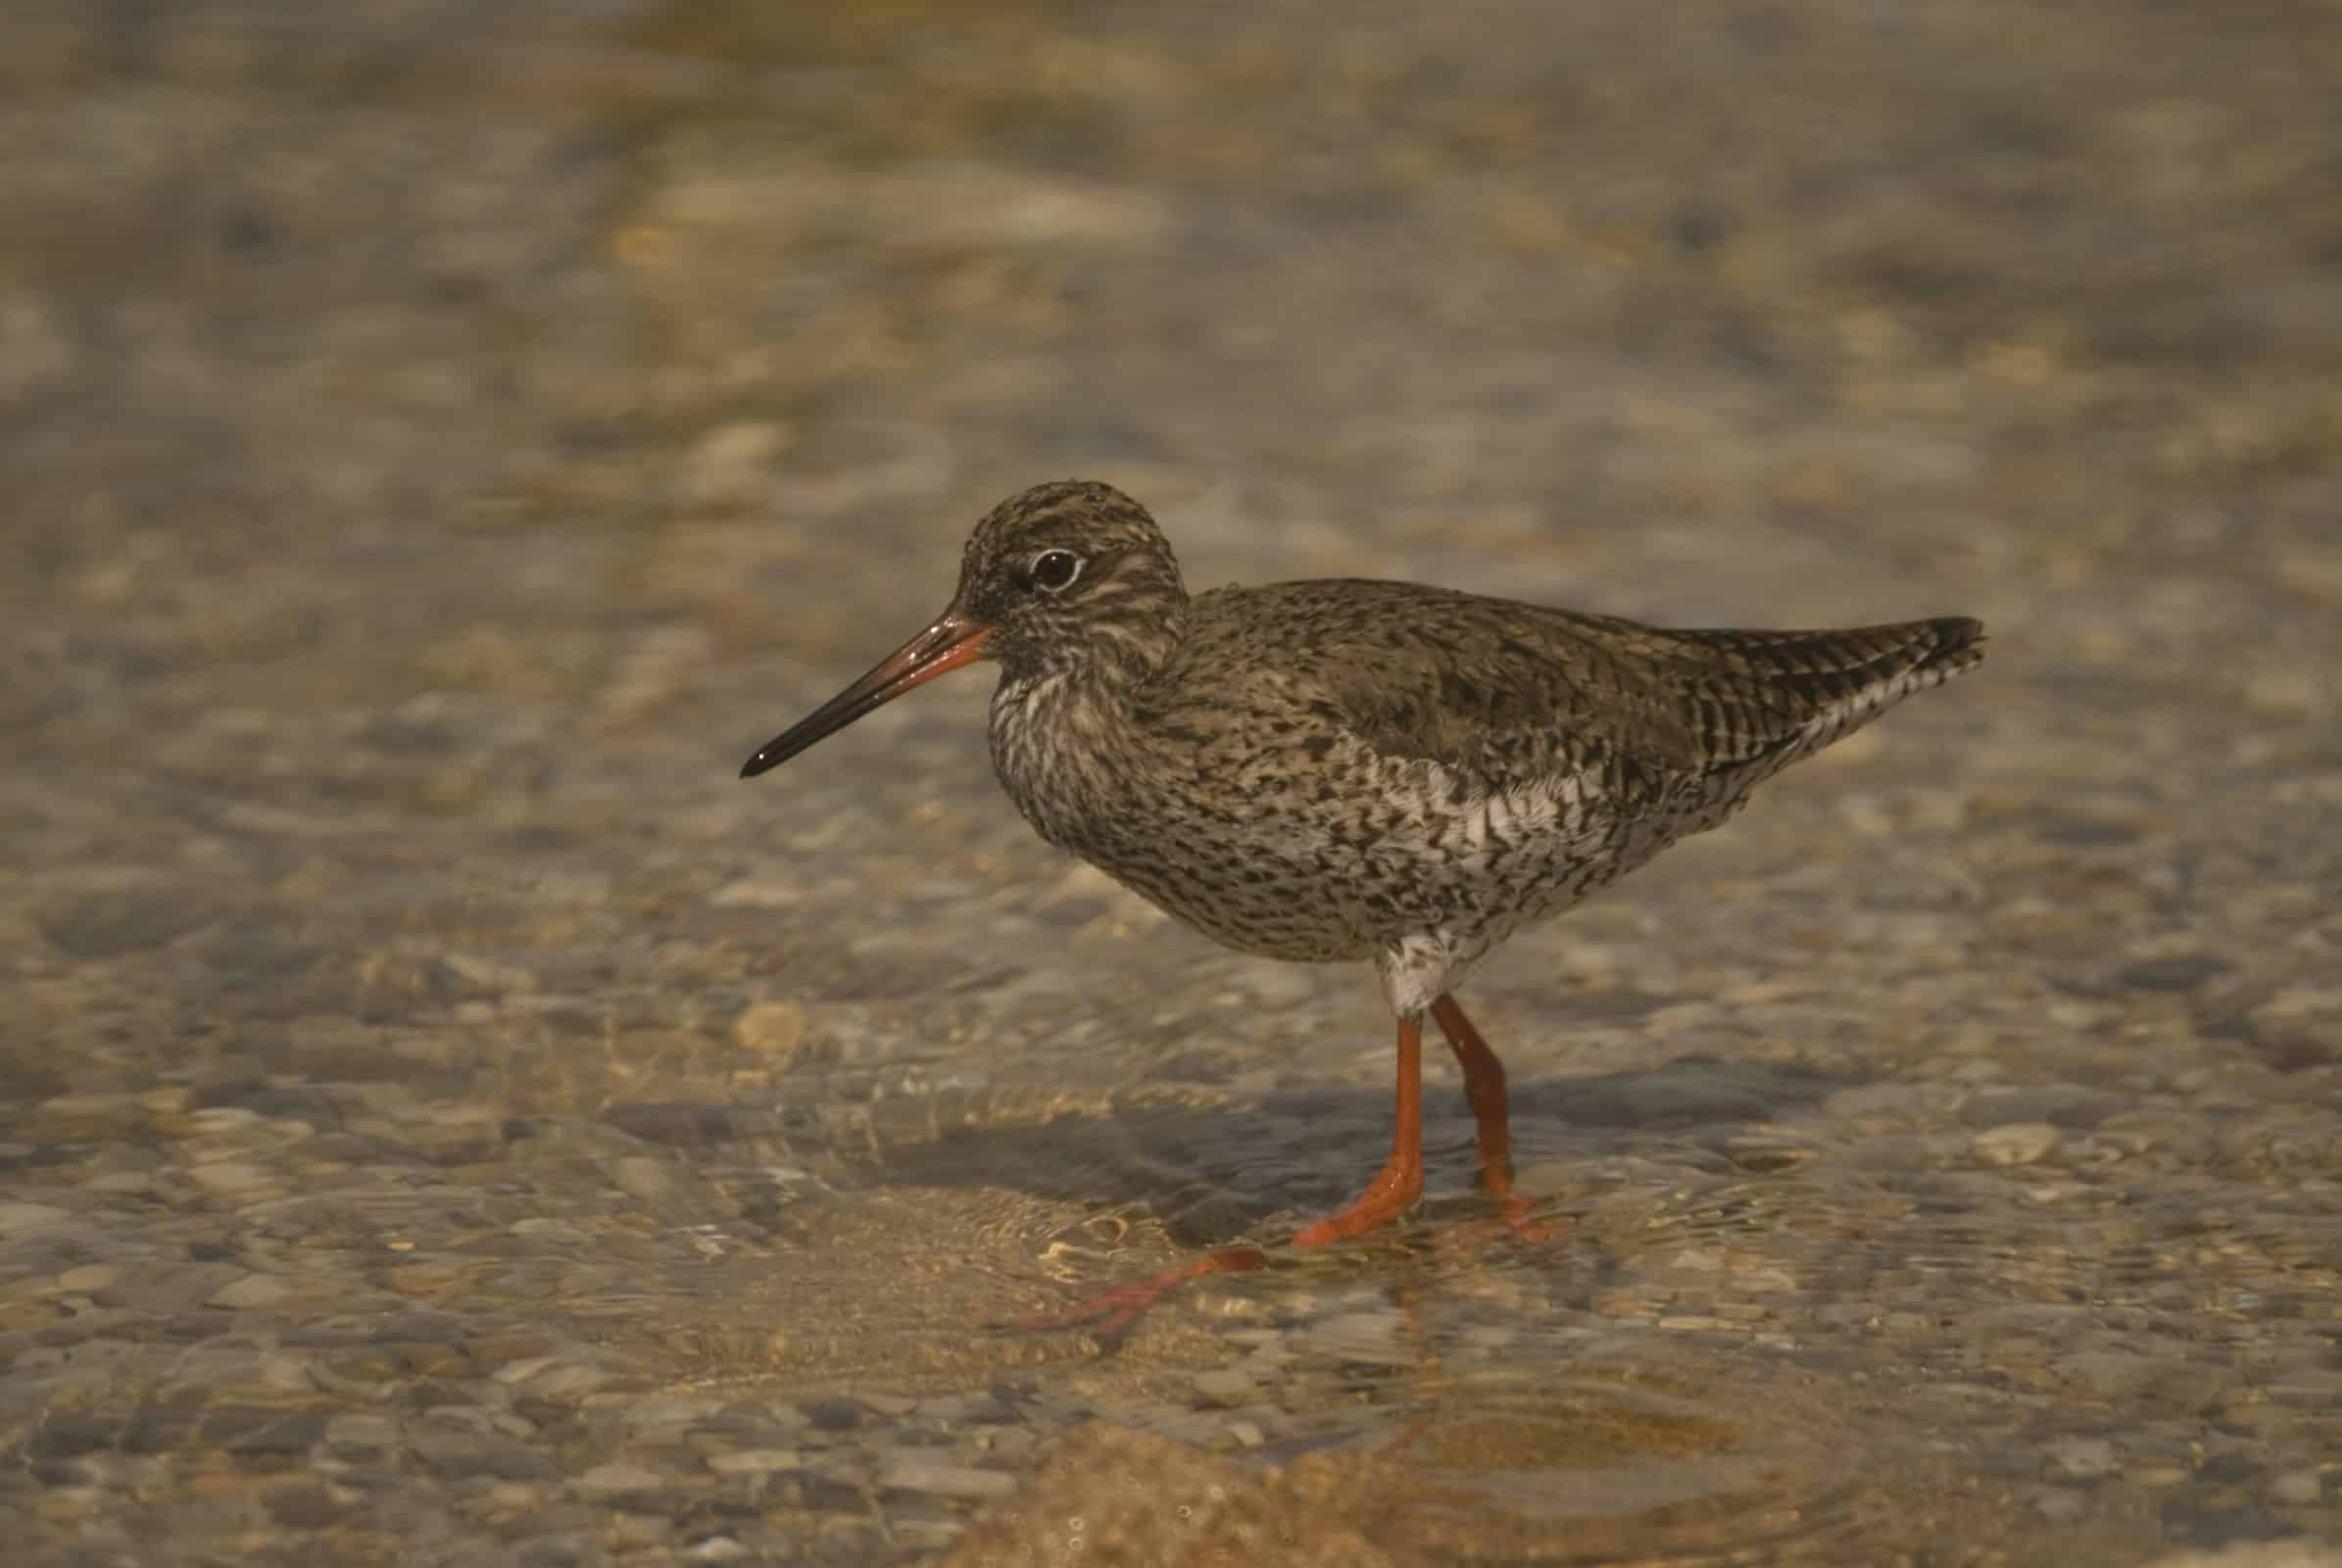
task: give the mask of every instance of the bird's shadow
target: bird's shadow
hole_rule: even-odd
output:
[[[1349,1201],[1378,1167],[1388,1148],[1393,1103],[1387,1088],[1306,1087],[1245,1097],[1173,1080],[1087,1108],[988,1119],[979,1106],[886,1123],[831,1117],[854,1132],[830,1140],[831,1164],[858,1188],[1004,1189],[1109,1229],[1149,1220],[1182,1249],[1257,1241]],[[1516,1169],[1528,1172],[1646,1155],[1686,1170],[1728,1174],[1748,1132],[1862,1081],[1798,1065],[1685,1056],[1644,1070],[1513,1079],[1511,1120]],[[639,1105],[612,1107],[610,1122],[704,1166],[736,1165],[779,1111]],[[1427,1196],[1470,1194],[1476,1163],[1473,1121],[1453,1079],[1445,1076],[1425,1082]],[[812,1118],[797,1115],[794,1152],[805,1154]],[[1523,1190],[1534,1201],[1551,1196],[1532,1181]]]

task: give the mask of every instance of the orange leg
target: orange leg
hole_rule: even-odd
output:
[[[1401,1018],[1397,1025],[1397,1065],[1395,1118],[1392,1150],[1383,1168],[1350,1207],[1301,1230],[1292,1240],[1295,1247],[1317,1246],[1363,1235],[1411,1208],[1420,1198],[1423,1186],[1420,1073],[1421,1038],[1419,1025]]]
[[[1462,1071],[1467,1102],[1476,1117],[1484,1188],[1496,1197],[1511,1195],[1512,1172],[1509,1134],[1507,1078],[1501,1064],[1450,995],[1442,995],[1432,1004],[1432,1013],[1449,1042]]]
[[[1351,1206],[1297,1233],[1292,1240],[1295,1247],[1317,1246],[1364,1234],[1412,1207],[1421,1195],[1423,1180],[1420,1105],[1420,1026],[1403,1020],[1397,1026],[1396,1114],[1392,1150],[1383,1169]],[[1189,1264],[1093,1297],[1069,1311],[1026,1318],[1009,1325],[1020,1330],[1088,1327],[1102,1346],[1116,1344],[1160,1298],[1195,1279],[1217,1273],[1260,1268],[1268,1259],[1260,1250],[1239,1247],[1219,1249]]]
[[[1291,1240],[1294,1247],[1316,1247],[1364,1235],[1414,1207],[1424,1187],[1421,1119],[1421,1034],[1419,1024],[1398,1022],[1395,1121],[1391,1151],[1384,1166],[1352,1205],[1298,1232]],[[1522,1240],[1542,1242],[1558,1233],[1530,1219],[1529,1200],[1513,1194],[1506,1080],[1500,1063],[1449,995],[1441,995],[1431,1010],[1454,1051],[1464,1076],[1467,1100],[1475,1114],[1484,1187],[1503,1203],[1505,1223]],[[1251,1247],[1221,1248],[1187,1265],[1096,1296],[1070,1311],[1023,1319],[1011,1326],[1025,1330],[1088,1326],[1102,1345],[1114,1345],[1161,1298],[1193,1280],[1217,1273],[1261,1268],[1268,1260],[1265,1253]]]
[[[1514,1194],[1509,1133],[1509,1101],[1505,1074],[1501,1064],[1450,995],[1442,994],[1433,1004],[1431,1011],[1451,1046],[1463,1074],[1467,1101],[1475,1115],[1484,1189],[1501,1200],[1506,1223],[1522,1240],[1546,1241],[1557,1233],[1529,1219],[1529,1202]]]

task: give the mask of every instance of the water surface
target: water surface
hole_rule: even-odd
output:
[[[0,452],[5,454],[0,1106],[0,1507],[22,1562],[528,1562],[2141,1563],[2237,1544],[2342,1538],[2342,764],[2334,631],[2342,607],[2334,12],[2310,5],[1444,7],[956,5],[17,8],[0,34]],[[1353,1195],[1388,1139],[1390,1034],[1369,975],[1226,956],[1032,840],[989,779],[980,676],[938,685],[751,787],[737,762],[942,605],[966,525],[1008,489],[1071,472],[1112,479],[1156,507],[1194,581],[1397,575],[1683,623],[1832,624],[1966,611],[1994,628],[1987,665],[1775,783],[1745,815],[1507,950],[1466,997],[1512,1074],[1521,1181],[1554,1239],[1515,1239],[1470,1186],[1471,1126],[1444,1063],[1428,1086],[1432,1187],[1420,1213],[1370,1244],[1214,1277],[1163,1302],[1120,1347],[1002,1326],[1232,1243],[1268,1244]]]

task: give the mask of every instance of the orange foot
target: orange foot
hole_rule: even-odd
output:
[[[1039,1314],[1014,1320],[1007,1326],[1021,1332],[1037,1332],[1086,1327],[1102,1348],[1115,1348],[1143,1315],[1164,1296],[1196,1279],[1215,1273],[1247,1270],[1266,1264],[1266,1253],[1251,1248],[1221,1249],[1179,1268],[1099,1293],[1064,1311]]]
[[[1396,1112],[1391,1152],[1382,1169],[1352,1205],[1296,1233],[1290,1244],[1297,1248],[1317,1247],[1360,1237],[1410,1210],[1420,1199],[1423,1183],[1420,1097],[1420,1025],[1402,1017],[1397,1024]],[[1542,1244],[1563,1233],[1535,1219],[1530,1201],[1512,1192],[1506,1083],[1500,1064],[1450,996],[1442,995],[1430,1008],[1457,1055],[1476,1119],[1484,1188],[1500,1202],[1500,1225],[1523,1243]],[[1103,1292],[1065,1311],[1016,1319],[1009,1327],[1026,1331],[1088,1327],[1103,1346],[1117,1345],[1147,1311],[1165,1296],[1193,1280],[1215,1273],[1256,1268],[1268,1261],[1261,1250],[1238,1247],[1219,1250],[1178,1269]]]

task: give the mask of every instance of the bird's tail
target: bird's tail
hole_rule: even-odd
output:
[[[1732,685],[1752,695],[1751,711],[1737,715],[1750,746],[1735,761],[1761,763],[1768,774],[1843,738],[1915,693],[1940,684],[1981,662],[1985,633],[1979,619],[1954,616],[1849,629],[1811,631],[1727,631],[1702,634],[1740,677]]]

